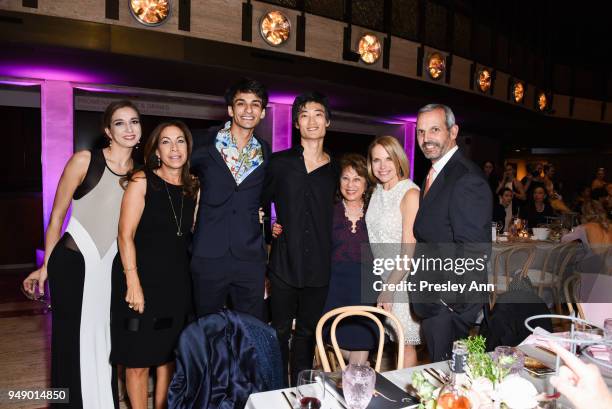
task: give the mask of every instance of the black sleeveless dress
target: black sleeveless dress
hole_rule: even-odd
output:
[[[112,343],[111,362],[129,367],[140,368],[160,365],[175,360],[174,350],[180,334],[192,309],[188,246],[191,238],[191,230],[195,205],[194,199],[182,195],[182,187],[165,183],[163,179],[151,172],[147,172],[147,189],[145,197],[145,207],[134,238],[139,279],[144,293],[145,305],[144,313],[140,314],[129,308],[125,299],[127,286],[119,253],[113,262],[111,321],[111,337]],[[179,222],[182,235],[177,235],[177,226],[172,207]]]

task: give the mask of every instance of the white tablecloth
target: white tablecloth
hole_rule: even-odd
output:
[[[290,409],[289,405],[283,396],[280,390],[252,394],[247,402],[246,409]],[[405,390],[406,386],[411,383],[412,372],[421,370],[431,367],[442,370],[448,373],[449,370],[448,361],[444,361],[435,363],[409,368],[386,372],[382,374],[397,386]],[[555,367],[555,356],[530,345],[525,345],[519,347],[525,354],[540,360],[545,364],[553,368]],[[531,381],[539,392],[545,391],[545,378],[536,378],[523,371],[522,376]],[[321,409],[344,409],[328,392]],[[604,378],[609,388],[612,390],[612,374],[604,373]],[[572,407],[566,399],[561,397],[559,401],[569,407]],[[295,388],[284,389],[291,400],[291,393]],[[300,406],[294,403],[295,408]]]

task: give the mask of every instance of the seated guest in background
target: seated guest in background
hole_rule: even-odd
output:
[[[255,128],[265,116],[268,94],[264,86],[256,80],[242,79],[230,87],[225,94],[225,101],[230,119],[221,129],[215,128],[200,137],[192,157],[193,171],[201,181],[201,196],[194,236],[191,266],[196,312],[198,316],[219,311],[229,301],[233,310],[248,313],[262,320],[264,313],[264,286],[267,256],[258,211],[268,163],[271,156],[269,145],[255,133]]]
[[[323,313],[339,307],[361,305],[361,276],[362,260],[368,260],[370,255],[362,254],[362,249],[369,249],[367,229],[364,216],[371,193],[371,187],[368,181],[368,172],[366,158],[357,154],[347,154],[340,159],[339,166],[341,170],[339,192],[333,214],[331,268],[329,291]],[[358,317],[350,317],[341,321],[337,328],[336,334],[343,356],[349,363],[364,364],[368,359],[369,351],[376,347],[378,338],[378,330],[371,320]],[[282,226],[274,224],[274,238],[281,234]],[[329,327],[325,330],[329,332]]]
[[[543,175],[543,165],[540,161],[535,163],[532,163],[527,165],[528,171],[526,176],[521,179],[521,182],[526,193],[527,198],[531,197],[533,193],[533,189],[538,186],[544,187],[545,183]]]
[[[287,150],[274,153],[267,172],[262,204],[274,202],[278,223],[283,226],[283,234],[273,240],[268,269],[271,291],[271,303],[272,325],[276,330],[282,353],[285,379],[287,375],[290,351],[291,382],[294,386],[299,372],[312,367],[315,329],[324,307],[327,297],[331,266],[331,237],[334,206],[334,199],[337,189],[339,171],[336,163],[323,148],[326,131],[330,124],[330,111],[327,98],[316,92],[309,92],[296,97],[292,107],[292,123],[300,131],[300,143]],[[292,336],[292,325],[295,318],[295,331]],[[288,344],[291,338],[291,350]]]
[[[586,203],[582,208],[581,225],[575,227],[573,231],[563,236],[562,241],[566,242],[574,240],[580,240],[587,249],[596,250],[591,246],[599,246],[598,250],[605,252],[608,249],[601,245],[612,244],[612,225],[601,203],[597,199]]]
[[[174,349],[188,316],[192,314],[191,289],[188,248],[190,241],[199,182],[189,174],[189,158],[193,144],[190,132],[186,125],[179,121],[171,121],[159,125],[152,133],[144,149],[145,168],[126,178],[128,182],[121,206],[118,239],[119,253],[113,262],[111,312],[111,363],[126,367],[126,386],[132,409],[147,409],[149,368],[156,367],[155,408],[166,407],[168,387],[174,371]]]
[[[544,165],[543,172],[544,170],[544,183],[547,195],[549,196],[549,199],[557,198],[561,199],[560,193],[561,189],[561,185],[555,178],[556,171],[555,167],[551,164],[546,164],[548,165]]]
[[[592,189],[596,189],[605,187],[606,185],[605,176],[606,178],[605,170],[602,166],[601,168],[598,168],[596,174],[595,178],[592,182],[591,187]]]
[[[504,227],[502,231],[507,232],[511,226],[513,217],[517,215],[517,209],[513,203],[513,194],[511,189],[504,188],[499,196],[499,201],[494,201],[493,216],[493,220],[499,224],[501,223]]]
[[[583,185],[574,201],[572,208],[572,211],[576,213],[582,213],[582,208],[584,204],[591,201],[591,194],[592,190],[590,185]]]
[[[483,164],[482,168],[485,176],[488,180],[489,185],[493,194],[495,194],[498,184],[498,176],[496,171],[494,162],[490,160],[486,160]]]
[[[504,187],[512,190],[516,199],[523,201],[527,199],[522,183],[516,178],[517,172],[517,165],[514,163],[507,163],[505,166],[505,170],[502,178],[499,182],[497,187],[496,192],[499,195]]]
[[[608,212],[612,212],[612,183],[607,183],[606,188],[607,195],[605,199],[604,206]]]
[[[533,192],[532,198],[528,202],[526,206],[521,207],[520,214],[521,219],[525,219],[529,228],[537,227],[542,224],[548,224],[547,217],[554,217],[554,211],[548,201],[547,195],[543,187],[536,187]]]

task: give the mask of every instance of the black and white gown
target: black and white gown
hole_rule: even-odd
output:
[[[91,155],[91,159],[85,178],[74,194],[72,202],[72,213],[65,233],[55,247],[48,261],[48,272],[52,303],[52,324],[51,387],[69,388],[70,404],[56,404],[57,408],[107,409],[117,407],[115,374],[109,360],[111,346],[110,325],[111,275],[112,262],[117,252],[117,235],[121,201],[124,192],[120,184],[121,175],[116,174],[107,166],[102,150],[94,150]]]

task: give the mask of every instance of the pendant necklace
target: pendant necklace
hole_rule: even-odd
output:
[[[177,218],[177,216],[174,208],[172,199],[169,192],[168,186],[166,181],[162,179],[164,183],[169,200],[171,208],[177,228],[176,236],[182,236],[183,234],[181,230],[183,213],[184,196],[185,195],[181,194],[181,203],[180,218]]]

